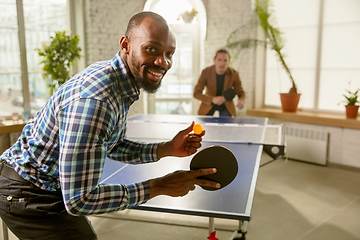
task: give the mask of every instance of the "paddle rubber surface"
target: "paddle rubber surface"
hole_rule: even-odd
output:
[[[200,186],[205,190],[214,191],[225,187],[232,182],[235,178],[238,172],[238,163],[236,158],[232,152],[228,149],[222,146],[214,145],[203,149],[196,154],[193,158],[190,163],[190,169],[193,170],[207,168],[217,168],[217,173],[199,177],[199,179],[204,179],[213,181],[221,184],[221,188],[216,188],[204,186]]]
[[[225,90],[224,89],[223,95],[226,100],[226,101],[230,101],[235,97],[236,93],[235,89],[233,88],[229,88]]]

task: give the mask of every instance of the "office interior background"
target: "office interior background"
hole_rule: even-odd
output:
[[[142,114],[196,114],[199,103],[193,96],[193,89],[203,68],[213,64],[213,57],[217,49],[224,47],[226,40],[232,31],[249,21],[253,13],[254,0],[101,0],[0,0],[0,120],[12,118],[15,112],[20,117],[28,110],[32,114],[46,102],[49,96],[46,84],[50,79],[42,79],[40,60],[36,49],[50,42],[50,36],[54,36],[56,31],[66,30],[71,34],[79,35],[82,56],[72,70],[74,74],[94,62],[111,59],[119,49],[119,39],[125,32],[128,21],[133,14],[144,10],[148,10],[160,13],[169,23],[177,37],[177,48],[172,68],[164,78],[161,89],[155,94],[147,94],[142,91],[141,98],[131,107],[129,115]],[[354,91],[360,87],[360,0],[273,0],[277,25],[284,33],[286,58],[292,71],[301,96],[299,110],[316,113],[343,114],[345,119],[343,99],[346,89]],[[259,108],[280,108],[279,93],[289,91],[290,82],[273,52],[259,47],[245,50],[236,59],[232,59],[232,67],[238,71],[246,94],[246,101],[244,109],[237,112],[238,117],[246,117],[246,109]],[[325,165],[360,172],[360,129],[314,124],[307,124],[270,118],[269,123],[284,124],[289,128],[307,134],[326,133],[326,154]],[[191,24],[177,18],[181,12],[193,8],[199,13]],[[255,29],[243,37],[255,36],[261,37],[261,29]],[[12,135],[12,142],[17,138],[18,132]],[[302,168],[295,163],[288,166]],[[330,171],[335,177],[342,178]]]
[[[128,20],[134,14],[144,10],[148,10],[160,13],[166,18],[177,36],[177,48],[173,66],[163,81],[161,89],[155,94],[141,94],[141,99],[130,109],[130,115],[141,113],[172,114],[196,114],[199,103],[192,95],[194,86],[203,68],[212,64],[215,51],[224,46],[229,34],[238,27],[248,22],[253,14],[254,2],[250,0],[138,0],[134,1],[108,0],[103,1],[87,0],[52,0],[48,1],[34,0],[1,0],[0,29],[0,99],[1,103],[0,118],[9,117],[16,113],[21,117],[25,111],[31,111],[31,115],[50,97],[45,83],[50,79],[42,79],[40,60],[36,48],[40,48],[42,43],[49,44],[50,38],[57,31],[66,30],[70,34],[79,34],[82,59],[78,60],[73,73],[80,71],[93,62],[111,59],[119,49],[119,39],[124,34]],[[356,0],[311,0],[301,1],[273,0],[277,25],[284,33],[286,59],[293,73],[301,98],[298,109],[311,112],[344,114],[343,95],[346,89],[354,91],[360,87],[360,46],[358,42],[360,35],[360,2]],[[290,81],[273,52],[259,48],[244,49],[238,58],[232,60],[232,67],[239,71],[241,80],[246,94],[246,101],[244,109],[237,112],[237,116],[245,116],[248,108],[271,107],[280,108],[279,93],[287,91],[290,87]],[[293,128],[325,132],[329,135],[328,144],[327,164],[360,169],[359,145],[360,131],[355,129],[323,125],[301,124],[290,121],[285,122],[274,119],[269,119],[275,123],[284,123]],[[199,12],[192,23],[185,23],[182,19],[178,19],[180,12],[195,8]],[[260,30],[255,30],[244,35],[261,37]]]

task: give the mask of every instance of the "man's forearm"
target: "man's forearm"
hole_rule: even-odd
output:
[[[159,144],[157,150],[157,158],[160,159],[167,156],[171,156],[171,151],[172,147],[170,142],[163,142]]]

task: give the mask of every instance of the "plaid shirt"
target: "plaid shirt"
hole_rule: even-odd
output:
[[[103,169],[105,157],[132,164],[153,162],[158,160],[156,155],[158,144],[148,144],[135,142],[125,138],[127,113],[131,104],[139,98],[140,91],[136,87],[131,77],[127,74],[127,70],[118,52],[112,60],[95,63],[75,76],[60,87],[49,100],[27,123],[16,143],[2,154],[0,158],[11,164],[22,177],[42,189],[50,191],[61,189],[65,205],[69,214],[76,215],[83,215],[98,214],[127,208],[144,203],[148,200],[150,193],[148,181],[126,185],[118,184],[99,184]]]

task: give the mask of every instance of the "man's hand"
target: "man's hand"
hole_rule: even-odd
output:
[[[195,189],[195,185],[207,186],[211,187],[220,188],[220,184],[215,182],[203,179],[197,179],[197,177],[216,173],[216,168],[209,168],[207,169],[202,169],[186,171],[178,171],[171,173],[159,178],[152,179],[148,181],[150,186],[150,199],[156,196],[161,195],[165,195],[173,197],[178,197],[185,196],[189,191],[193,191]]]
[[[216,96],[212,98],[212,103],[216,105],[221,105],[226,102],[225,98],[222,96]]]
[[[205,131],[198,135],[193,133],[191,135],[190,133],[192,130],[195,123],[193,121],[192,124],[187,128],[179,132],[171,141],[162,143],[159,145],[157,153],[158,159],[161,159],[162,157],[171,156],[182,157],[189,156],[197,152],[197,149],[201,147],[202,136],[204,136],[205,132]]]
[[[244,106],[244,100],[240,99],[239,99],[236,106],[240,111]]]

